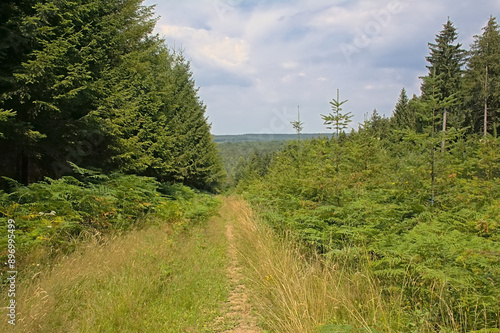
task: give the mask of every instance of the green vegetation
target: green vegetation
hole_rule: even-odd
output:
[[[17,287],[17,324],[12,328],[4,319],[0,323],[0,329],[4,332],[207,332],[213,332],[209,327],[222,313],[228,290],[226,248],[223,225],[216,219],[201,223],[198,219],[187,220],[187,216],[170,223],[149,217],[146,228],[133,230],[119,237],[110,236],[90,237],[70,255],[57,257],[50,266],[34,261],[32,266],[24,271]],[[191,208],[191,217],[205,214],[198,199],[192,198],[185,206],[198,206],[198,210]],[[5,305],[7,294],[2,293],[0,300]],[[218,201],[211,198],[212,205]]]
[[[227,186],[230,188],[235,186],[240,180],[249,178],[249,173],[253,173],[257,176],[262,176],[267,164],[262,160],[269,161],[273,154],[283,148],[288,143],[285,141],[274,141],[252,142],[243,141],[241,142],[233,142],[219,143],[218,146],[224,165],[227,176]],[[259,165],[255,165],[257,162]]]
[[[332,116],[328,123],[340,134],[331,139],[316,139],[290,143],[270,160],[266,158],[251,163],[265,165],[263,177],[250,176],[248,180],[240,181],[239,189],[258,210],[262,218],[280,234],[294,239],[309,251],[320,255],[320,265],[342,267],[347,290],[359,274],[366,277],[367,288],[377,288],[373,301],[361,302],[357,313],[365,322],[340,315],[343,310],[333,311],[325,321],[323,331],[349,331],[358,328],[385,331],[432,332],[498,330],[500,325],[500,139],[496,136],[498,127],[496,104],[498,72],[490,71],[493,58],[499,55],[500,40],[492,37],[498,35],[498,26],[492,17],[482,36],[477,36],[466,70],[461,69],[466,59],[459,45],[453,45],[457,33],[449,20],[436,38],[436,44],[430,44],[429,74],[423,78],[422,96],[409,99],[403,89],[391,119],[381,117],[376,113],[357,130],[347,136],[342,132],[345,127],[339,108],[344,103],[337,98],[331,105],[338,112],[339,124]],[[485,95],[471,94],[469,81],[472,77],[483,78],[482,86],[492,90]],[[479,113],[471,108],[471,99],[482,106],[483,117],[471,116]],[[484,57],[483,66],[475,66],[478,57]],[[279,308],[291,307],[294,303],[290,300]],[[283,320],[287,315],[276,315]]]
[[[156,20],[153,16],[153,7],[141,6],[142,0],[27,1],[4,1],[0,6],[0,31],[7,37],[0,40],[0,176],[0,259],[5,260],[7,256],[7,220],[14,219],[16,223],[15,237],[17,269],[22,270],[36,256],[53,258],[59,253],[72,251],[80,239],[92,234],[105,234],[110,231],[127,230],[142,224],[146,220],[159,218],[167,223],[181,219],[205,219],[213,209],[209,195],[194,190],[218,191],[224,180],[224,171],[205,116],[205,106],[199,98],[189,63],[180,52],[167,48],[164,41],[152,33]]]
[[[397,320],[397,315],[403,312],[397,307],[400,303],[389,304],[384,301],[375,277],[369,273],[369,266],[358,267],[356,275],[346,263],[332,259],[326,260],[315,253],[303,248],[289,235],[280,237],[263,221],[254,216],[247,203],[240,199],[230,198],[233,208],[232,217],[235,228],[236,247],[246,276],[246,282],[252,291],[253,304],[261,319],[261,326],[271,332],[302,332],[306,333],[327,332],[349,332],[349,328],[363,328],[352,332],[376,332],[375,325],[385,331],[391,331],[391,320]],[[327,324],[332,321],[345,322],[350,325],[339,325]]]
[[[347,104],[338,97],[330,102],[332,113],[321,116],[334,135],[303,134],[300,116],[290,123],[298,135],[253,135],[212,137],[188,62],[179,51],[169,49],[161,38],[151,34],[155,24],[151,7],[141,6],[142,0],[79,1],[57,0],[9,0],[0,5],[0,59],[0,210],[0,260],[8,261],[8,219],[15,220],[18,320],[20,332],[155,331],[209,332],[226,329],[235,324],[223,303],[228,297],[226,226],[234,227],[235,246],[264,327],[277,332],[499,332],[500,323],[500,29],[492,16],[481,35],[476,36],[469,52],[456,43],[459,34],[449,19],[430,47],[428,74],[422,78],[421,96],[409,98],[403,88],[391,119],[382,117],[376,112],[355,131],[345,133],[353,115],[342,111]],[[255,208],[265,225],[253,219],[251,210],[240,200],[227,198],[224,218],[210,219],[219,208],[219,200],[206,192],[218,192],[225,187],[238,189]],[[7,293],[1,293],[0,302],[8,303]],[[2,268],[4,288],[7,266]]]
[[[27,185],[47,177],[56,178],[72,174],[71,162],[84,168],[98,169],[105,173],[118,172],[154,177],[165,182],[179,182],[202,189],[215,191],[223,179],[223,172],[204,112],[205,107],[199,98],[189,63],[180,53],[167,48],[164,41],[151,33],[154,27],[153,8],[142,6],[142,0],[40,1],[4,1],[1,6],[0,30],[9,36],[0,40],[0,149],[3,153],[0,165],[0,175],[9,177]]]
[[[53,257],[56,253],[71,251],[75,245],[74,240],[81,236],[92,234],[100,234],[118,230],[126,230],[142,224],[141,220],[160,219],[166,223],[172,223],[180,219],[195,220],[204,220],[213,213],[214,203],[209,195],[198,193],[191,189],[181,185],[173,185],[161,184],[153,179],[134,175],[112,174],[107,176],[79,168],[80,179],[69,176],[56,180],[49,179],[25,187],[13,181],[15,188],[8,194],[4,193],[0,196],[1,228],[2,235],[7,235],[7,220],[12,217],[16,223],[16,256],[18,268],[22,267],[31,255],[34,248],[45,248]],[[0,238],[1,260],[6,261],[7,255],[7,237]],[[6,266],[1,270],[7,270]]]
[[[367,135],[367,130],[348,137],[341,143],[324,140],[304,141],[301,146],[291,144],[274,158],[265,177],[241,188],[261,213],[263,218],[282,234],[291,232],[295,238],[331,260],[333,258],[353,267],[353,274],[360,269],[359,265],[367,262],[372,274],[379,279],[383,293],[390,299],[400,296],[408,308],[401,326],[411,323],[419,327],[423,322],[431,332],[432,325],[470,330],[498,326],[499,309],[500,237],[498,220],[500,189],[497,164],[500,159],[500,140],[491,138],[486,142],[459,139],[449,151],[439,154],[432,179],[428,148],[429,140],[422,141],[419,135],[413,132],[381,141]],[[338,148],[344,158],[340,161],[338,174],[335,158]],[[482,163],[486,157],[497,162],[488,166]]]
[[[215,213],[219,201],[203,191],[218,192],[224,182],[224,170],[205,115],[205,106],[199,97],[189,63],[179,51],[168,48],[160,37],[152,34],[156,22],[152,7],[142,6],[142,0],[81,1],[53,0],[46,1],[27,0],[23,1],[3,1],[0,5],[0,149],[0,260],[8,262],[10,242],[15,241],[17,323],[23,333],[31,330],[52,331],[137,331],[137,324],[158,331],[157,325],[171,325],[180,331],[189,326],[199,332],[204,323],[212,320],[218,304],[224,296],[222,243],[220,238],[203,235],[203,226],[197,226]],[[156,234],[154,229],[190,229],[193,234],[177,235],[174,244],[166,235]],[[189,289],[204,296],[197,299],[207,307],[204,317],[199,314],[191,294],[182,292]],[[2,304],[8,304],[6,284],[8,265],[3,265],[1,269]],[[7,238],[9,218],[15,221],[14,239]],[[172,317],[147,324],[147,316],[166,316],[170,312]],[[205,253],[203,243],[210,243],[212,247]],[[213,256],[213,266],[202,266]],[[30,278],[41,275],[45,281]],[[64,260],[76,260],[77,266]],[[86,250],[87,241],[94,247]],[[122,248],[113,253],[114,245]],[[145,240],[133,238],[142,234]]]
[[[260,143],[268,141],[282,141],[295,140],[298,136],[295,134],[270,134],[265,133],[261,134],[250,134],[228,135],[214,135],[214,141],[217,143],[228,143],[251,142],[258,142]],[[329,134],[325,133],[302,133],[301,137],[308,139],[329,136]]]

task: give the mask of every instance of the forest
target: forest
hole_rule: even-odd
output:
[[[240,195],[279,239],[293,240],[308,265],[342,267],[346,285],[363,275],[374,281],[379,302],[389,309],[380,316],[375,301],[357,302],[355,311],[340,309],[316,327],[318,332],[497,332],[500,328],[500,61],[500,29],[493,15],[468,50],[458,43],[458,31],[450,19],[429,45],[427,75],[421,78],[421,95],[408,96],[404,87],[390,117],[382,116],[376,111],[354,130],[348,100],[341,99],[341,89],[330,102],[330,113],[320,115],[330,135],[305,135],[300,120],[290,122],[298,136],[282,136],[288,141],[275,141],[263,135],[213,137],[189,62],[181,51],[168,47],[164,39],[152,33],[156,23],[153,7],[142,5],[142,0],[77,1],[61,0],[10,0],[0,3],[0,250],[2,287],[7,286],[6,273],[14,259],[20,278],[30,281],[30,265],[38,261],[48,265],[59,256],[72,254],[84,241],[158,224],[174,225],[180,230],[195,229],[218,214],[221,196]],[[354,330],[343,311],[363,319],[363,330]],[[7,235],[15,219],[15,257]],[[180,244],[175,250],[185,254]]]

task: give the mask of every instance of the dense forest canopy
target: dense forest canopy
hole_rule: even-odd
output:
[[[97,169],[107,173],[114,171],[155,177],[162,181],[174,181],[205,189],[214,189],[221,180],[223,173],[205,116],[205,106],[199,98],[189,63],[180,52],[168,48],[160,37],[151,33],[155,25],[153,8],[141,5],[142,0],[82,1],[4,1],[0,6],[0,124],[2,159],[0,163],[0,175],[9,177],[28,185],[47,176],[57,178],[72,172],[69,162],[83,167]]]

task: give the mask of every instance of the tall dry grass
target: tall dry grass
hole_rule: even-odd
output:
[[[253,291],[254,301],[264,327],[271,332],[317,332],[321,328],[329,332],[340,332],[341,325],[351,325],[353,329],[365,329],[369,332],[374,329],[385,332],[398,331],[401,313],[397,310],[403,305],[395,298],[390,305],[383,298],[376,280],[370,274],[368,269],[354,271],[344,263],[325,259],[299,248],[293,240],[276,236],[270,228],[257,220],[248,206],[243,200],[232,198],[230,203],[234,212],[235,237],[237,238],[237,250],[244,266],[249,286]],[[329,323],[331,330],[327,328]]]

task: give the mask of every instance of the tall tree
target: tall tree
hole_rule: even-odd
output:
[[[9,88],[13,83],[12,70],[20,68],[22,61],[26,59],[26,49],[29,48],[27,39],[22,36],[21,27],[22,21],[25,13],[29,12],[34,4],[33,0],[23,1],[5,1],[0,4],[0,92]],[[6,128],[8,125],[2,122],[12,120],[16,113],[13,109],[5,109],[0,106],[0,127]],[[4,137],[0,130],[0,138]]]
[[[342,105],[346,103],[348,100],[341,101],[339,95],[339,89],[337,89],[337,98],[332,100],[330,103],[332,111],[332,113],[325,115],[322,114],[321,116],[324,122],[328,129],[333,129],[335,132],[335,136],[336,137],[332,138],[333,143],[333,147],[335,166],[335,173],[336,181],[335,190],[337,201],[337,205],[340,206],[341,202],[341,189],[339,185],[340,169],[340,161],[342,157],[342,148],[340,144],[340,134],[345,135],[344,131],[348,126],[353,116],[350,112],[344,113],[341,111],[343,110]]]
[[[198,91],[190,67],[190,63],[178,52],[174,57],[174,62],[171,68],[171,89],[165,91],[166,97],[165,103],[166,127],[158,130],[167,134],[164,139],[168,141],[168,146],[159,147],[164,151],[169,148],[168,155],[161,159],[166,162],[171,161],[172,165],[163,175],[159,175],[159,179],[180,181],[188,185],[207,189],[212,188],[222,181],[224,174],[219,155],[210,133],[210,126],[205,115],[206,107],[198,96]]]
[[[111,1],[106,2],[94,0],[84,1],[50,0],[42,2],[35,2],[30,6],[13,6],[8,21],[16,23],[20,38],[11,40],[10,49],[18,48],[20,63],[12,63],[2,69],[3,81],[11,84],[1,86],[0,108],[15,112],[13,119],[0,131],[6,134],[0,145],[3,151],[10,151],[2,166],[2,173],[27,183],[49,176],[56,177],[65,172],[66,161],[80,163],[89,152],[96,149],[94,140],[88,139],[89,135],[100,137],[105,135],[94,132],[100,128],[89,127],[86,117],[99,108],[99,102],[111,82],[109,73],[121,62],[123,56],[135,49],[146,40],[154,25],[151,8],[141,7],[139,0]],[[19,40],[23,48],[16,47]]]
[[[466,54],[459,43],[454,44],[458,36],[457,30],[449,18],[441,31],[436,37],[435,43],[428,43],[430,52],[426,59],[429,64],[427,68],[429,72],[426,77],[431,77],[435,79],[432,87],[428,82],[424,80],[421,87],[422,95],[423,99],[433,96],[443,100],[454,95],[458,94],[461,88],[462,74],[462,68],[465,62]],[[457,106],[452,106],[444,110],[438,112],[447,112],[447,118],[450,125],[456,127],[462,126],[465,116]],[[441,122],[446,118],[442,117]]]
[[[211,189],[218,183],[222,174],[222,167],[210,133],[210,127],[204,114],[206,108],[199,99],[189,64],[181,55],[167,49],[162,39],[151,34],[155,24],[152,7],[142,6],[142,0],[48,0],[43,2],[27,0],[2,4],[0,32],[14,37],[0,41],[0,58],[8,60],[0,63],[0,134],[0,150],[7,152],[0,162],[0,174],[29,184],[46,176],[57,177],[72,171],[69,162],[86,167],[99,168],[107,172],[114,171],[149,175],[165,181],[180,181],[196,187]],[[17,58],[12,55],[19,51]]]
[[[483,29],[483,34],[474,36],[474,41],[471,46],[470,55],[467,65],[467,69],[464,76],[464,91],[463,93],[465,106],[468,110],[468,124],[477,133],[483,133],[485,136],[488,132],[496,135],[500,129],[500,30],[495,17],[490,17],[489,21]]]
[[[422,98],[415,104],[419,108],[418,117],[424,133],[421,138],[429,151],[430,172],[431,189],[430,187],[431,205],[434,205],[436,190],[436,179],[440,172],[440,167],[443,163],[444,147],[447,134],[445,131],[438,132],[443,125],[442,120],[445,116],[440,111],[445,110],[457,104],[457,99],[454,94],[443,99],[440,89],[441,76],[436,76],[433,72],[433,75],[424,78],[424,84],[430,89],[426,98]],[[439,143],[441,143],[441,155],[437,154]]]

